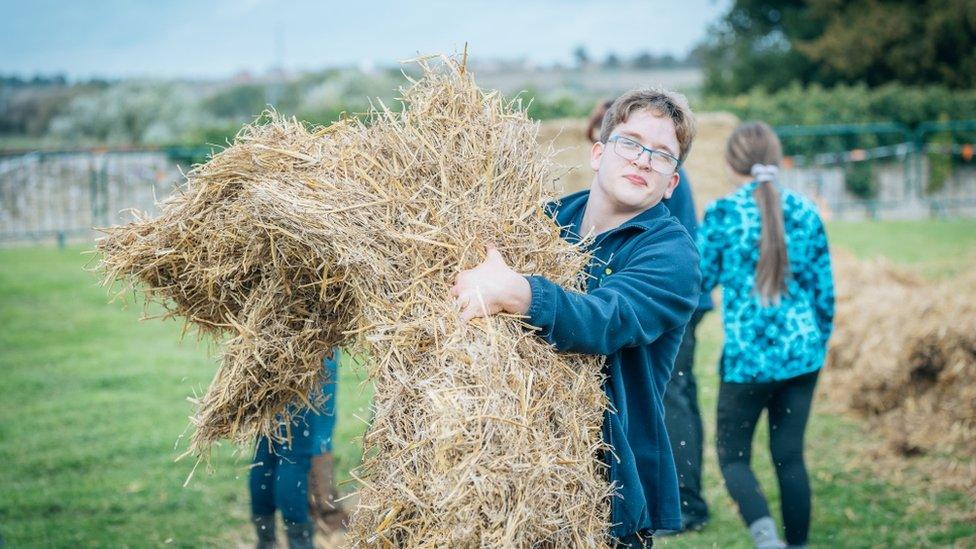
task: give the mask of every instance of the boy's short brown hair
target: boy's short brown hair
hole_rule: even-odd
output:
[[[675,126],[675,131],[680,150],[678,158],[679,162],[683,162],[690,150],[696,131],[696,126],[694,118],[686,97],[682,94],[661,89],[652,89],[636,89],[626,93],[616,99],[610,107],[603,119],[600,135],[600,141],[606,143],[615,127],[626,121],[633,112],[647,110],[658,116],[670,118]]]

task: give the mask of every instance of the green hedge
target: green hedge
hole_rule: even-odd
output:
[[[839,85],[829,89],[815,84],[805,88],[796,83],[786,89],[773,93],[758,90],[732,97],[706,97],[693,107],[699,111],[729,111],[744,120],[763,120],[772,125],[857,123],[870,122],[898,122],[913,127],[922,122],[944,119],[953,120],[976,119],[976,90],[951,90],[942,86],[914,87],[892,84],[871,89],[863,85]]]
[[[805,87],[796,83],[778,92],[770,93],[758,89],[748,93],[732,97],[708,96],[692,101],[693,110],[698,112],[725,111],[733,113],[743,120],[763,120],[772,125],[798,125],[886,122],[899,122],[912,128],[926,121],[976,119],[976,89],[954,90],[941,86],[915,87],[893,84],[872,88],[862,85],[840,85],[828,88],[815,84]],[[530,90],[522,95],[524,102],[534,97],[529,109],[530,117],[541,119],[586,116],[593,106],[593,101],[564,93],[547,97]]]

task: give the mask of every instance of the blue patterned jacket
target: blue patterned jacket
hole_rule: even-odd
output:
[[[723,287],[723,317],[725,340],[720,366],[723,381],[733,383],[757,383],[787,379],[817,370],[822,366],[832,328],[834,309],[834,292],[828,244],[823,225],[814,205],[799,194],[775,183],[780,191],[790,272],[786,282],[786,291],[778,305],[763,307],[754,290],[754,275],[760,252],[761,216],[753,193],[758,183],[753,181],[727,196],[714,202],[707,208],[697,236],[701,259],[703,291],[709,291],[719,284]]]

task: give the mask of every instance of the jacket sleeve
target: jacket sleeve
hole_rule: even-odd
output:
[[[797,282],[812,295],[816,320],[825,348],[832,332],[834,312],[834,286],[828,240],[823,224],[818,215],[812,212],[810,226],[812,227],[809,254],[809,270],[797,277]]]
[[[718,285],[722,269],[722,253],[724,249],[724,232],[720,224],[721,217],[717,204],[713,204],[705,212],[702,223],[698,228],[697,243],[700,256],[700,267],[702,279],[702,292],[709,292]]]
[[[601,286],[586,294],[564,289],[541,276],[527,276],[532,292],[532,301],[527,314],[529,324],[539,329],[538,334],[561,351],[600,355],[610,355],[625,347],[649,344],[668,331],[686,324],[698,302],[700,283],[697,251],[684,230],[678,228],[651,237],[640,243],[632,258],[617,271],[605,277]]]

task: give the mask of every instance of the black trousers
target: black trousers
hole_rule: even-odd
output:
[[[702,522],[709,518],[708,507],[701,494],[702,461],[703,447],[703,428],[698,398],[697,384],[693,371],[696,343],[696,328],[704,315],[703,311],[696,311],[687,326],[676,357],[673,371],[663,399],[665,410],[665,421],[678,475],[682,515],[682,521],[684,525]]]
[[[770,514],[767,502],[750,467],[753,434],[763,408],[768,410],[770,451],[779,483],[786,540],[790,545],[801,545],[807,542],[811,510],[811,493],[803,455],[804,437],[819,370],[789,379],[770,383],[720,383],[717,417],[717,447],[719,463],[729,494],[736,503],[746,526]]]

